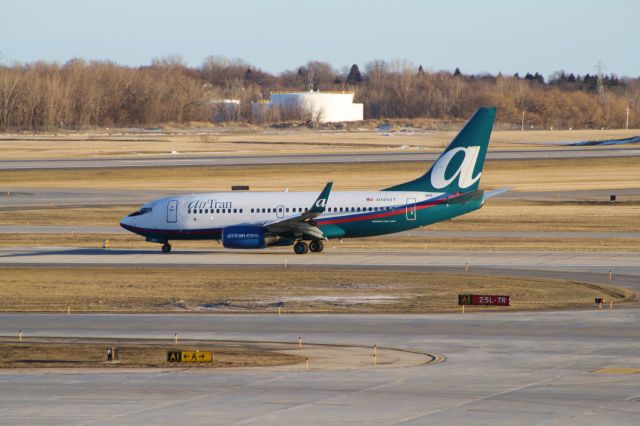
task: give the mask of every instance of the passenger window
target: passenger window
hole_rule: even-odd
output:
[[[289,208],[286,208],[285,212],[288,213],[289,213]]]
[[[188,214],[191,214],[191,210],[188,210]]]
[[[262,208],[262,213],[265,213],[266,211],[266,209],[264,208]]]
[[[202,208],[201,210],[200,208],[199,213],[202,214],[203,212]]]
[[[243,213],[243,209],[240,209],[239,212],[242,213]]]

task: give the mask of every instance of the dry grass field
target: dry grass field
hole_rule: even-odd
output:
[[[512,296],[512,307],[503,309],[542,309],[568,307],[592,306],[595,297],[612,299],[617,302],[631,298],[633,294],[627,290],[609,286],[605,287],[562,280],[479,276],[468,274],[455,275],[411,272],[356,270],[323,270],[323,274],[313,274],[301,269],[214,269],[105,267],[69,268],[11,268],[0,268],[0,311],[35,312],[65,312],[69,305],[73,312],[213,312],[276,313],[279,306],[284,313],[307,312],[364,312],[387,313],[410,312],[449,312],[457,310],[457,295],[465,293],[508,294]]]
[[[319,191],[325,181],[335,181],[334,190],[380,189],[415,178],[427,170],[428,164],[417,162],[413,163],[286,165],[203,167],[155,167],[140,169],[84,169],[0,171],[0,181],[4,188],[22,189],[35,188],[146,189],[210,191],[225,191],[235,184],[249,185],[254,190],[306,190]],[[510,187],[520,191],[554,191],[596,189],[619,189],[640,187],[640,160],[636,158],[610,158],[586,159],[489,161],[483,170],[482,185],[486,188]]]
[[[195,364],[180,364],[181,367],[211,368],[220,367],[255,367],[274,366],[292,364],[304,361],[303,357],[270,351],[225,347],[221,345],[204,344],[196,346],[185,344],[147,344],[123,342],[103,342],[99,343],[78,341],[62,343],[56,342],[24,342],[18,343],[0,342],[0,368],[36,368],[40,367],[55,368],[106,368],[127,367],[131,368],[150,367],[168,367],[172,365],[167,362],[167,351],[177,350],[188,351],[213,351],[213,363]],[[119,350],[119,362],[106,362],[106,347],[117,346]]]
[[[274,155],[309,153],[383,152],[414,147],[428,151],[439,151],[456,135],[457,131],[427,131],[419,129],[402,129],[397,126],[390,132],[375,131],[373,126],[363,124],[363,128],[355,127],[348,131],[314,130],[305,129],[287,130],[248,128],[209,130],[204,133],[149,133],[143,134],[111,133],[66,133],[6,134],[0,135],[0,158],[7,160],[159,155],[169,155],[173,152],[185,155]],[[492,135],[492,149],[535,149],[549,142],[560,142],[613,139],[635,136],[640,133],[637,129],[625,130],[521,131],[494,131]]]

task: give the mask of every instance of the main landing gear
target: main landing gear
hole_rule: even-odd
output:
[[[167,242],[165,242],[162,247],[162,252],[165,253],[169,253],[171,250],[171,245]]]
[[[299,241],[295,243],[294,247],[294,252],[297,254],[305,254],[310,251],[316,253],[322,252],[324,248],[323,242],[319,240],[312,240],[307,246],[307,243],[303,241]]]
[[[312,252],[322,252],[324,248],[324,245],[322,241],[318,240],[314,240],[309,243],[309,250]]]

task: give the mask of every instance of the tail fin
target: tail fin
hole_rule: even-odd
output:
[[[385,189],[387,191],[411,191],[456,193],[473,191],[478,188],[496,112],[496,108],[479,108],[432,166],[426,174],[414,180]]]

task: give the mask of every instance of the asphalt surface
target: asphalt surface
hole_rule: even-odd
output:
[[[350,163],[367,162],[365,163],[434,161],[441,153],[422,153],[415,150],[407,152],[336,154],[305,154],[249,156],[184,156],[180,155],[90,158],[75,159],[35,160],[0,160],[0,170],[88,168],[156,167],[200,166],[249,165],[287,164]],[[487,159],[503,160],[583,158],[624,157],[635,157],[640,156],[640,149],[636,148],[613,149],[609,148],[584,148],[562,149],[555,148],[551,149],[491,151],[487,155]]]
[[[616,274],[640,276],[640,253],[622,252],[561,252],[527,251],[500,252],[490,251],[419,251],[349,250],[327,247],[322,254],[296,255],[288,249],[269,249],[253,251],[217,249],[205,250],[180,250],[179,244],[174,244],[174,250],[169,254],[161,253],[159,245],[144,249],[87,249],[47,247],[39,248],[0,248],[0,265],[77,265],[154,266],[246,266],[253,265],[279,267],[285,265],[304,267],[351,267],[356,268],[379,267],[457,267],[464,271],[466,263],[472,268],[517,269],[531,271],[559,271],[604,273],[613,270]]]
[[[346,371],[323,371],[311,370],[251,370],[179,371],[151,370],[136,372],[75,371],[71,369],[43,372],[0,371],[0,412],[3,424],[62,424],[73,425],[118,424],[154,425],[161,424],[375,424],[574,425],[597,424],[635,425],[640,417],[640,383],[638,375],[597,373],[601,368],[640,368],[640,309],[615,309],[559,312],[427,315],[68,315],[0,314],[0,335],[14,335],[21,328],[26,336],[89,336],[172,339],[175,331],[185,339],[232,339],[294,342],[302,335],[306,342],[356,344],[395,347],[443,354],[447,361],[434,365],[392,369],[363,368]]]

